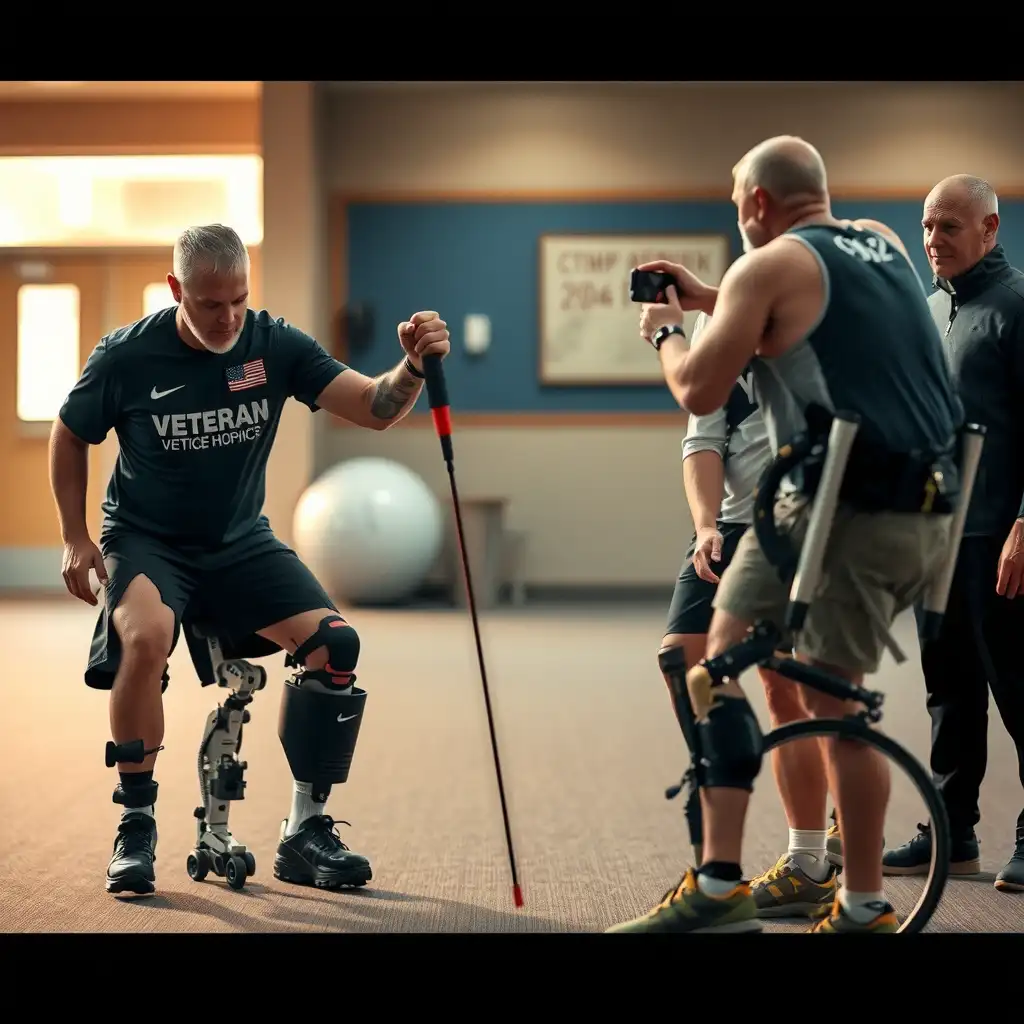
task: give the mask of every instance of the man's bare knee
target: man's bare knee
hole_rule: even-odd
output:
[[[122,638],[123,662],[135,672],[147,675],[161,673],[167,664],[173,634],[159,627],[145,627],[135,631],[129,632]]]
[[[174,614],[163,602],[159,591],[149,578],[139,574],[132,580],[112,616],[113,625],[119,636],[123,653],[123,660],[132,673],[145,677],[155,674],[161,677],[173,642]]]

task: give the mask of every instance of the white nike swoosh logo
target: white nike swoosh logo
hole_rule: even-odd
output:
[[[338,716],[337,721],[340,723],[353,719],[359,715],[357,714],[347,716],[341,715]]]
[[[182,385],[163,391],[159,391],[154,387],[151,392],[150,396],[152,400],[156,400],[182,389],[186,385]]]

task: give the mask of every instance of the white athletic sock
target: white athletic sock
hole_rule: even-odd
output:
[[[130,808],[122,805],[120,818],[123,820],[130,815],[135,814],[144,814],[155,819],[155,807],[151,805]],[[123,793],[139,785],[138,781],[138,777],[132,774],[125,773],[121,775],[120,787]],[[152,779],[152,772],[150,772],[148,777],[151,782]],[[145,782],[141,785],[146,786]]]
[[[841,888],[839,892],[839,898],[843,909],[854,922],[864,924],[868,923],[880,915],[885,909],[885,897],[883,892],[860,893]]]
[[[304,782],[293,781],[293,795],[291,811],[285,829],[285,838],[289,837],[299,831],[303,822],[312,816],[324,814],[326,804],[315,802],[312,798],[312,784]],[[335,688],[327,688],[319,684],[307,681],[306,685],[311,685],[319,692],[327,692],[338,695],[347,695],[352,693],[353,685],[341,689]]]
[[[805,872],[809,877],[818,882],[824,881],[831,869],[827,860],[826,835],[828,830],[804,830],[790,829],[788,854],[791,860]]]
[[[298,832],[303,822],[314,815],[323,815],[326,804],[315,802],[312,797],[312,784],[294,781],[292,804],[285,831],[286,838]]]
[[[724,896],[733,891],[739,883],[736,881],[727,881],[706,875],[698,871],[697,877],[698,887],[703,894],[713,897],[719,897]]]

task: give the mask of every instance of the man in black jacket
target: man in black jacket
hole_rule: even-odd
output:
[[[998,199],[987,181],[958,174],[937,184],[924,203],[924,247],[935,276],[936,290],[928,300],[945,341],[946,351],[968,422],[983,422],[988,428],[941,635],[936,641],[922,644],[922,663],[932,724],[931,770],[945,801],[952,831],[951,874],[970,874],[981,869],[975,826],[980,819],[979,791],[986,770],[989,686],[1005,727],[1016,745],[1022,786],[1024,782],[1024,662],[1019,644],[1024,631],[1024,274],[1011,265],[998,241]],[[932,853],[928,825],[913,840],[883,856],[885,874],[926,874]],[[994,883],[1000,891],[1024,891],[1024,810],[1017,820],[1015,852]]]

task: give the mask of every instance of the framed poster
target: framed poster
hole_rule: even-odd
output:
[[[580,386],[665,385],[657,356],[639,335],[640,305],[629,300],[630,273],[637,265],[660,258],[682,264],[708,284],[718,285],[730,262],[728,237],[723,234],[622,234],[542,235],[539,244],[539,377],[543,386]],[[697,313],[688,311],[684,318],[684,326],[690,338]]]

